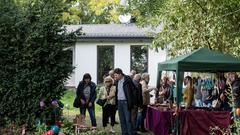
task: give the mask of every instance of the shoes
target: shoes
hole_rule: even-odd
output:
[[[92,132],[93,133],[95,134],[97,131],[96,129],[93,129]]]
[[[109,132],[113,134],[116,132],[112,129],[111,128]]]
[[[147,132],[147,130],[145,129],[141,129],[140,133],[141,132]]]
[[[95,130],[98,128],[94,126],[90,129]]]

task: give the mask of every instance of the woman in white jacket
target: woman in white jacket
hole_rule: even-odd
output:
[[[107,127],[107,124],[110,116],[111,122],[111,127],[110,132],[112,133],[116,132],[113,129],[115,121],[115,111],[116,107],[115,98],[116,89],[114,85],[114,80],[109,76],[104,79],[104,87],[103,85],[100,89],[99,95],[99,99],[107,99],[106,103],[102,106],[102,123],[104,128]]]

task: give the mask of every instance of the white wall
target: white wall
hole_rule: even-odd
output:
[[[130,60],[131,62],[130,55],[130,46],[135,45],[150,45],[146,43],[142,43],[140,42],[138,43],[128,43],[116,44],[115,49],[115,68],[118,67],[122,69],[125,74],[129,74],[130,70]],[[161,62],[165,61],[166,59],[167,54],[165,50],[158,49],[158,51],[152,49],[148,49],[148,72],[150,75],[150,79],[151,77],[149,84],[151,86],[156,86],[157,80],[157,73],[158,63]]]
[[[109,45],[114,46],[114,68],[121,68],[125,74],[129,74],[130,72],[130,46],[133,45],[146,45],[146,43],[119,43],[113,42],[103,43],[105,42],[99,43],[82,43],[78,42],[75,47],[74,50],[75,60],[74,60],[76,68],[75,69],[75,75],[73,75],[73,78],[69,79],[74,81],[73,86],[77,87],[78,84],[81,79],[82,81],[82,77],[84,73],[90,73],[92,77],[92,81],[97,82],[97,46],[99,46],[104,45],[102,46]],[[156,86],[157,76],[157,67],[159,62],[162,62],[166,60],[166,51],[159,49],[157,53],[155,50],[148,49],[148,71],[150,75],[150,81],[149,85],[152,86]]]
[[[150,80],[149,85],[152,86],[156,87],[157,81],[157,76],[158,70],[157,72],[158,67],[158,63],[161,62],[165,61],[166,60],[166,56],[167,54],[165,50],[158,49],[158,52],[154,50],[150,49],[149,50],[149,54],[148,52],[149,56],[148,55],[149,59],[149,62],[148,60],[149,65],[148,69],[150,76]],[[155,101],[155,91],[151,91],[150,94],[154,96],[150,98],[150,103],[154,103]]]
[[[115,45],[114,54],[115,55],[114,58],[114,68],[121,68],[123,72],[123,73],[128,74],[129,74],[130,70],[130,45],[126,43],[122,43],[124,44],[117,44]]]
[[[158,52],[154,51],[156,50],[149,49],[149,53],[147,54],[149,54],[148,58],[149,56],[148,62],[149,66],[148,64],[148,71],[150,75],[150,80],[149,85],[152,86],[156,86],[157,82],[157,73],[158,63],[161,62],[165,61],[166,59],[166,51],[164,50],[158,49]]]
[[[75,71],[75,86],[76,88],[78,84],[82,79],[83,75],[86,73],[90,73],[92,78],[92,81],[95,82],[96,82],[97,78],[97,46],[89,43],[81,43],[77,42],[75,48],[75,62],[76,66]]]

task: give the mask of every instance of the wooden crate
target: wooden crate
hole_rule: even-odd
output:
[[[73,119],[73,123],[75,130],[75,134],[78,134],[83,131],[89,130],[91,127],[86,125],[85,117],[80,115],[75,115],[77,116]]]

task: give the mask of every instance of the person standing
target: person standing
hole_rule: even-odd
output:
[[[224,73],[218,73],[217,75],[218,79],[217,77],[217,83],[219,91],[219,95],[218,99],[219,98],[221,102],[220,106],[220,110],[227,111],[231,112],[232,110],[232,108],[229,103],[229,98],[228,93],[231,93],[230,85],[229,83],[233,82],[233,80],[229,78],[228,79],[228,83],[227,85],[227,80],[224,75]],[[234,77],[234,81],[236,76],[235,75],[231,76]],[[240,80],[236,81],[239,82],[239,81]]]
[[[198,77],[194,79],[193,77],[193,84],[194,92],[194,96],[195,106],[198,107],[203,107],[202,97],[201,86],[201,78],[199,77]]]
[[[114,81],[114,70],[113,69],[109,71],[108,76],[112,78]],[[117,108],[117,106],[115,109],[114,116],[116,116]],[[115,118],[115,124],[119,124],[120,123],[116,121],[116,120]],[[115,82],[113,84],[115,87]]]
[[[164,76],[162,81],[160,85],[159,92],[159,94],[161,101],[160,103],[167,103],[172,104],[173,100],[173,91],[171,85],[169,83],[169,78],[166,76]]]
[[[108,122],[110,116],[111,122],[111,126],[110,133],[115,133],[115,131],[113,129],[115,122],[115,111],[116,107],[115,102],[115,96],[116,90],[114,85],[114,80],[109,76],[104,79],[104,86],[101,87],[99,93],[99,99],[107,99],[107,100],[104,106],[102,106],[102,123],[104,128],[106,127]]]
[[[186,76],[184,79],[184,85],[186,85],[187,86],[184,92],[183,98],[185,102],[186,108],[186,109],[192,106],[192,104],[194,97],[194,90],[192,82],[192,78],[190,76]]]
[[[116,101],[118,108],[119,115],[121,127],[122,135],[133,135],[133,131],[131,119],[131,111],[134,107],[135,103],[134,105],[135,96],[134,98],[134,92],[136,89],[134,84],[132,80],[129,76],[125,75],[120,68],[116,68],[115,70],[114,68],[114,78],[116,82]]]
[[[141,126],[141,130],[142,132],[146,132],[146,131],[145,127],[144,122],[146,118],[147,108],[150,103],[150,92],[155,89],[156,91],[156,88],[152,87],[151,89],[148,85],[148,84],[150,80],[149,74],[147,73],[143,73],[141,78],[141,82],[140,82],[142,86],[142,92],[143,100],[142,113]]]
[[[234,105],[236,108],[240,108],[240,81],[237,74],[233,72],[232,72],[228,74],[228,77],[229,75],[228,80],[231,85],[233,95]]]
[[[210,78],[206,77],[203,77],[203,79],[201,83],[201,91],[202,95],[203,107],[210,107],[208,108],[212,107],[212,99],[213,101],[212,91],[214,88],[213,82]]]
[[[132,78],[130,79],[133,79],[136,73],[136,71],[135,70],[131,70],[130,74],[128,75]]]
[[[132,120],[132,122],[134,133],[136,135],[138,134],[137,131],[138,128],[137,123],[138,110],[141,109],[142,109],[143,102],[142,91],[142,86],[140,82],[141,78],[141,75],[139,74],[135,74],[135,76],[133,78],[133,82],[136,88],[136,92],[135,90],[134,95],[135,96],[137,100],[135,100],[134,107],[132,110],[131,114]]]
[[[108,77],[109,75],[113,80],[114,78],[114,70],[110,70],[108,73]]]
[[[88,110],[90,117],[93,130],[94,129],[96,129],[97,123],[96,124],[95,109],[94,104],[96,97],[96,85],[95,83],[91,81],[91,75],[89,73],[85,73],[83,76],[82,82],[81,80],[78,86],[76,93],[77,95],[80,99],[80,111],[82,118],[83,121],[85,121],[86,112],[86,108]]]

